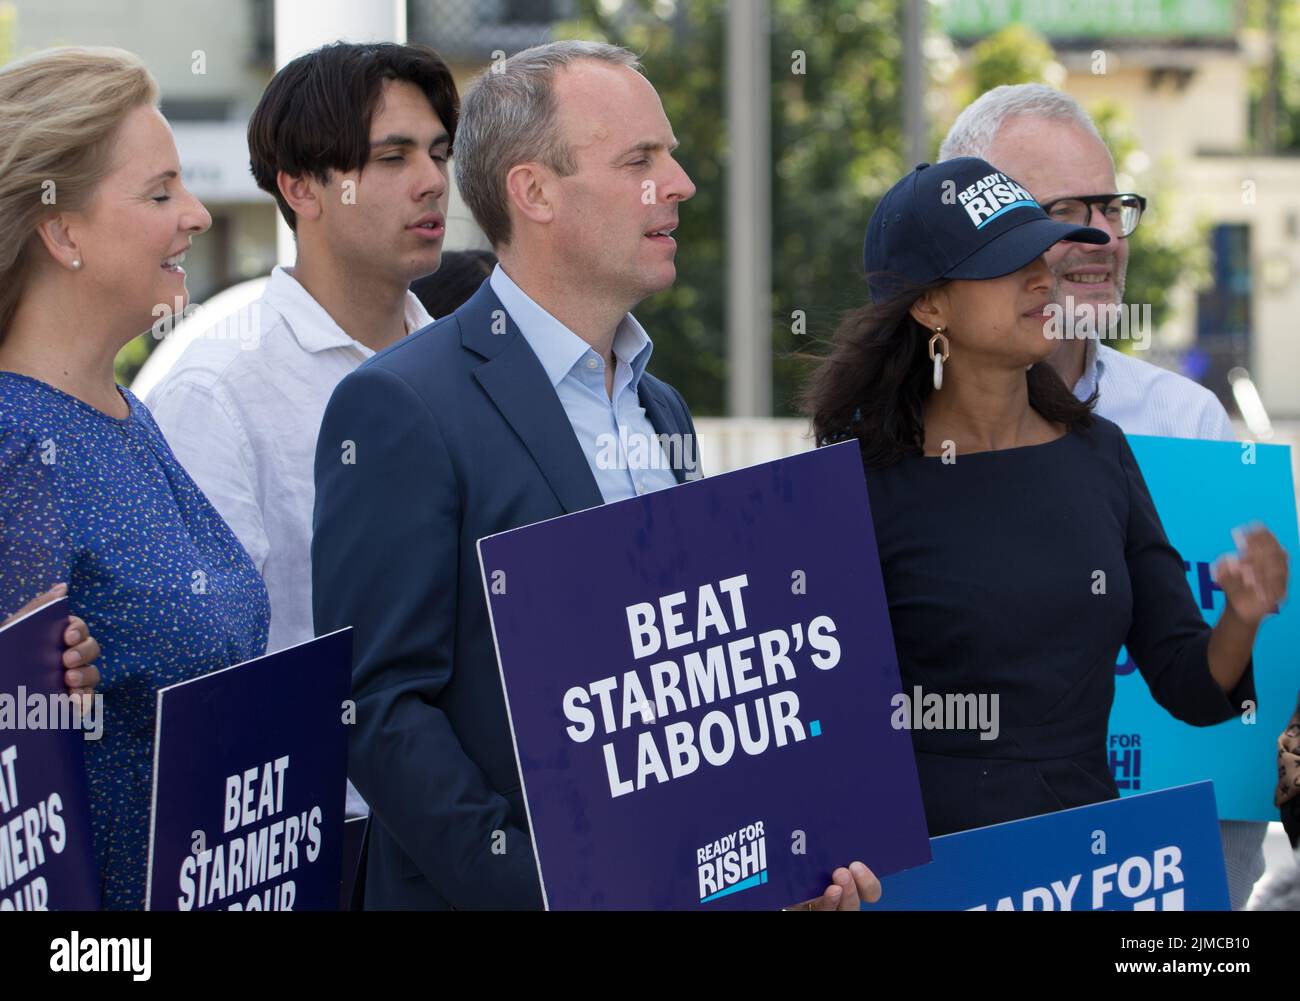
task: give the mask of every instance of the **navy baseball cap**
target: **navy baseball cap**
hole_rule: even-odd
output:
[[[1030,263],[1060,240],[1104,245],[1111,237],[1103,230],[1051,220],[1025,187],[977,157],[959,157],[933,165],[921,164],[891,188],[876,207],[867,227],[864,261],[874,303],[882,302],[903,290],[907,284],[924,284],[943,279],[991,279],[1010,274]]]

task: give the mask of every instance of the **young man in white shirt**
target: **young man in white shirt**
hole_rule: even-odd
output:
[[[367,358],[433,320],[408,288],[412,280],[438,270],[449,190],[448,164],[460,103],[450,69],[432,49],[416,45],[335,43],[298,57],[276,73],[250,119],[248,137],[252,172],[260,187],[273,195],[297,242],[295,266],[275,269],[261,298],[208,336],[200,336],[146,400],[175,453],[245,546],[265,580],[271,599],[270,653],[313,638],[310,550],[314,499],[313,455],[324,409],[337,383]],[[349,784],[348,816],[364,814],[365,804]],[[230,329],[258,332],[256,338],[219,336]]]
[[[941,145],[939,160],[963,156],[980,156],[1026,187],[1054,219],[1097,227],[1113,235],[1107,244],[1059,243],[1044,255],[1058,282],[1057,299],[1064,309],[1072,305],[1076,315],[1067,321],[1087,318],[1102,339],[1122,332],[1105,325],[1111,308],[1122,305],[1129,252],[1128,237],[1137,225],[1146,201],[1134,194],[1118,192],[1113,159],[1090,117],[1069,95],[1038,83],[992,88],[961,112]],[[1095,411],[1131,434],[1228,440],[1237,439],[1226,411],[1214,394],[1191,380],[1119,351],[1091,337],[1061,339],[1050,361],[1080,401],[1098,393]],[[1262,846],[1266,822],[1220,821],[1232,907],[1241,910],[1264,869]]]

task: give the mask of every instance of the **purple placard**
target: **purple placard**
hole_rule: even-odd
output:
[[[930,860],[910,733],[891,727],[891,698],[901,687],[860,455],[852,442],[771,462],[488,537],[479,542],[480,560],[545,902],[549,908],[773,909],[818,896],[834,868],[859,858],[883,876]]]
[[[87,781],[84,763],[84,742],[103,732],[94,723],[102,720],[95,709],[83,714],[79,703],[66,693],[62,668],[63,636],[70,615],[66,596],[31,612],[0,630],[0,910],[97,910],[100,904],[98,875],[94,858]]]
[[[340,894],[348,727],[351,668],[351,628],[158,691],[147,902],[149,910],[338,910]]]

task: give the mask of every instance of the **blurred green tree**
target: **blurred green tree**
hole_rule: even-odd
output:
[[[159,342],[151,333],[147,332],[138,336],[124,346],[116,356],[114,364],[115,376],[119,384],[129,387]]]
[[[906,170],[902,115],[902,8],[898,0],[817,0],[772,0],[774,201],[773,206],[774,410],[777,415],[793,414],[793,396],[809,369],[799,356],[830,337],[843,313],[868,299],[863,273],[863,243],[867,222],[878,201]],[[806,321],[806,333],[798,336],[792,327],[800,316]],[[804,72],[794,73],[801,52]]]
[[[1008,26],[985,38],[973,46],[971,53],[972,65],[972,90],[968,97],[968,103],[995,86],[1046,82],[1056,61],[1054,49],[1042,36],[1026,25],[1017,23]]]
[[[1261,153],[1300,154],[1300,4],[1293,0],[1245,0],[1243,22],[1246,27],[1261,32],[1270,49],[1269,60],[1251,69],[1251,129],[1253,150]]]

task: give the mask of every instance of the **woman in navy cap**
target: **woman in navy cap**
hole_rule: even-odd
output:
[[[1189,591],[1180,556],[1170,547],[1132,452],[1119,428],[1076,400],[1046,361],[1054,346],[1043,330],[1054,304],[1053,278],[1041,255],[1059,240],[1105,243],[1104,232],[1051,221],[1025,189],[981,159],[966,157],[918,168],[888,191],[870,220],[864,256],[874,302],[847,315],[801,399],[821,444],[856,437],[861,447],[903,685],[906,693],[998,696],[996,728],[913,729],[913,741],[930,834],[939,835],[1116,798],[1105,747],[1117,651],[1126,644],[1157,701],[1178,719],[1203,727],[1232,719],[1255,696],[1250,654],[1260,621],[1286,596],[1286,554],[1266,528],[1250,532],[1238,556],[1225,557],[1216,568],[1227,606],[1215,628],[1206,625]]]

